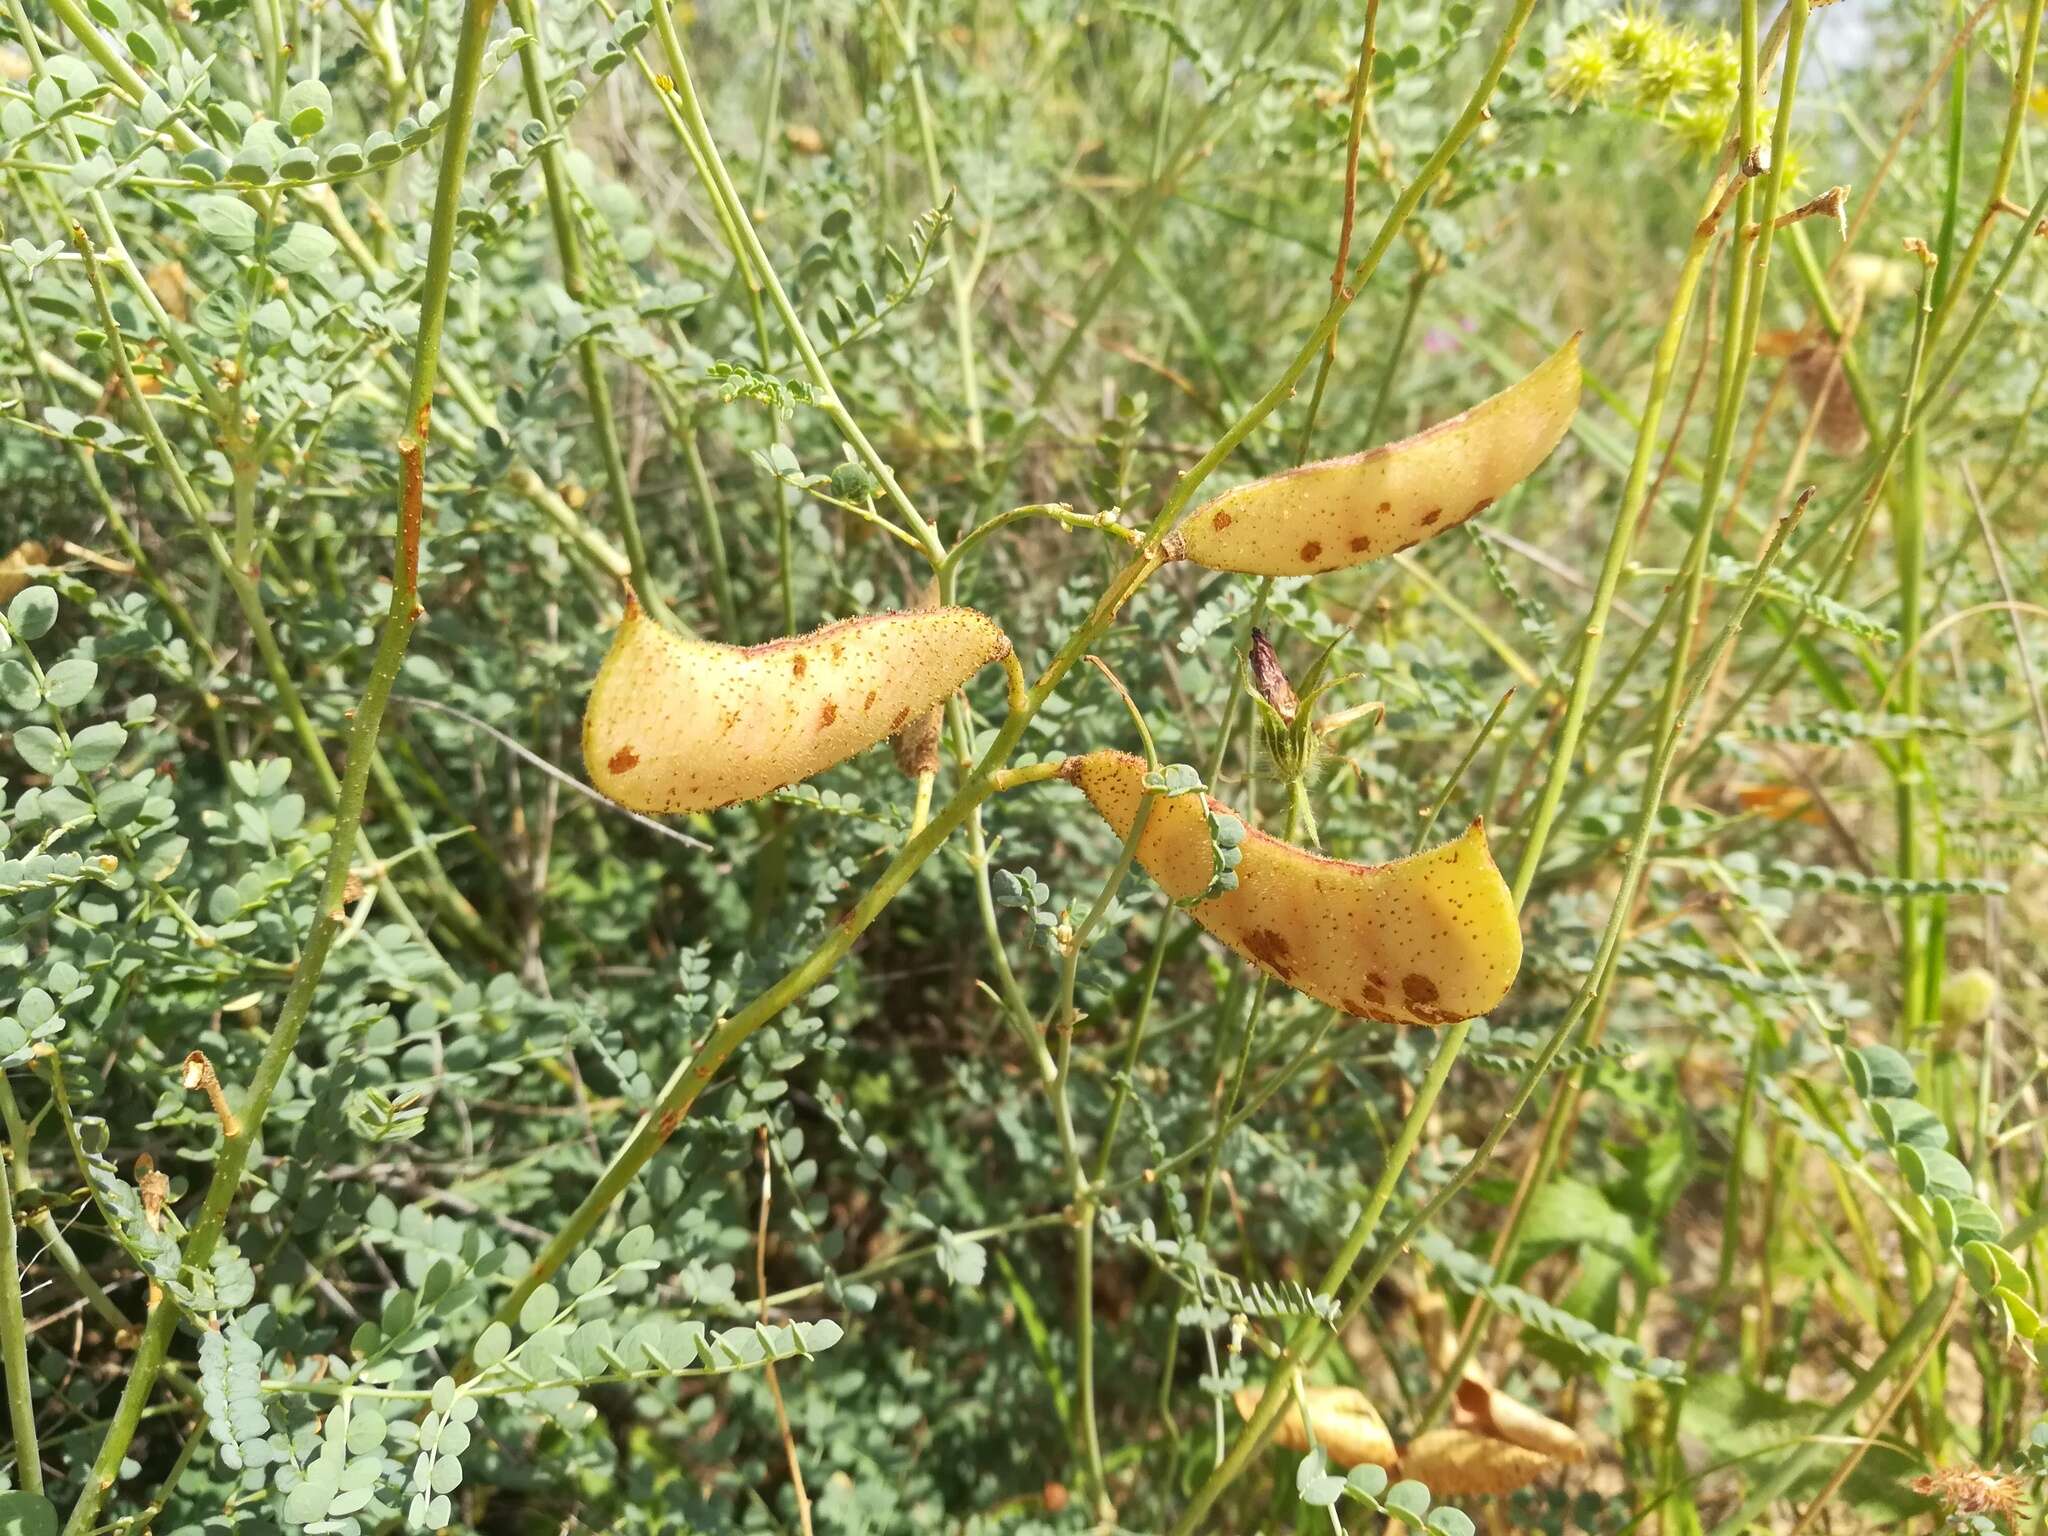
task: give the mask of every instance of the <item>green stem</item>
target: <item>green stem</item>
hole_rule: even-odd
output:
[[[1721,356],[1717,402],[1695,524],[1681,570],[1683,596],[1654,733],[1656,770],[1646,779],[1630,849],[1635,878],[1627,878],[1615,912],[1624,923],[1648,846],[1655,841],[1655,818],[1669,784],[1670,769],[1683,732],[1685,703],[1703,686],[1710,672],[1691,672],[1690,660],[1705,601],[1705,571],[1722,487],[1731,458],[1760,320],[1809,7],[1808,0],[1790,0],[1783,80],[1773,131],[1770,163],[1757,204],[1754,245],[1745,263],[1739,239],[1749,237],[1749,187],[1736,197],[1737,237]],[[1743,126],[1741,150],[1747,160],[1754,148],[1748,137],[1757,68],[1756,0],[1745,0],[1742,8],[1744,101],[1738,108]],[[1476,1299],[1464,1326],[1458,1358],[1438,1384],[1422,1423],[1444,1405],[1479,1338],[1478,1322],[1489,1308],[1484,1297]],[[1517,1247],[1520,1225],[1531,1205],[1519,1203],[1498,1243],[1503,1255],[1511,1256]],[[1555,1154],[1554,1140],[1563,1134],[1569,1086],[1555,1105],[1542,1157]],[[1781,548],[1789,526],[1781,523],[1773,538],[1773,552]],[[1761,574],[1752,577],[1748,601],[1761,589]]]
[[[1515,0],[1506,30],[1474,96],[1411,187],[1398,199],[1344,294],[1334,297],[1320,321],[1273,386],[1247,409],[1174,485],[1133,557],[1111,581],[1088,619],[1070,636],[1039,679],[1016,704],[978,762],[925,830],[904,845],[864,895],[813,952],[714,1032],[674,1074],[585,1198],[544,1245],[496,1315],[507,1321],[588,1237],[633,1179],[682,1121],[720,1067],[745,1040],[828,976],[916,870],[997,786],[999,772],[1017,747],[1030,720],[1115,619],[1124,604],[1166,561],[1165,538],[1209,475],[1283,402],[1323,349],[1358,290],[1371,274],[1426,190],[1478,126],[1535,0]],[[737,235],[760,265],[761,276],[835,422],[941,560],[944,546],[902,492],[843,406],[749,226]],[[728,208],[738,204],[701,111],[668,5],[657,3],[652,14],[671,66],[678,123],[705,167],[715,198]]]
[[[1714,1528],[1710,1536],[1742,1536],[1766,1509],[1788,1489],[1829,1445],[1836,1444],[1860,1408],[1889,1378],[1910,1360],[1947,1312],[1956,1288],[1965,1283],[1960,1275],[1951,1287],[1930,1289],[1880,1355],[1788,1455],[1752,1488],[1736,1511]]]
[[[1506,690],[1475,734],[1470,744],[1448,777],[1442,790],[1430,806],[1419,826],[1412,848],[1412,852],[1421,852],[1437,820],[1492,733],[1515,695],[1516,689],[1512,687]]]
[[[18,1250],[18,1228],[13,1199],[15,1163],[25,1149],[17,1145],[7,1148],[7,1167],[0,1169],[0,1366],[4,1366],[7,1403],[14,1444],[17,1480],[26,1493],[41,1494],[43,1485],[34,1396],[27,1353],[27,1328],[23,1305]]]
[[[246,1095],[237,1132],[223,1138],[198,1218],[188,1227],[185,1262],[203,1269],[222,1237],[228,1214],[279,1082],[290,1065],[327,959],[345,920],[344,893],[361,818],[372,758],[384,712],[418,614],[418,564],[423,515],[424,455],[446,310],[463,176],[494,0],[465,0],[421,297],[413,383],[400,436],[400,533],[390,600],[370,678],[350,729],[346,773],[332,831],[320,900],[290,988]],[[161,1303],[150,1312],[114,1416],[64,1528],[68,1536],[85,1536],[117,1478],[175,1334],[177,1306]],[[89,242],[80,242],[80,252],[108,335],[116,338],[120,330]],[[141,396],[123,348],[115,347],[131,399]]]
[[[967,439],[977,466],[983,460],[986,444],[973,327],[973,289],[980,262],[967,267],[959,259],[953,225],[949,222],[939,238],[946,261],[952,296],[952,318],[961,379],[962,402],[967,414]],[[943,180],[927,86],[921,35],[917,26],[918,0],[909,0],[903,18],[898,20],[893,6],[885,3],[884,9],[894,23],[906,57],[931,206],[940,208],[949,196]]]
[[[704,465],[695,425],[684,425],[680,433],[686,465],[699,504],[701,533],[710,565],[713,595],[720,622],[722,637],[730,643],[738,643],[741,639],[717,499]]]
[[[576,228],[576,215],[559,121],[547,85],[547,58],[540,17],[532,0],[507,0],[508,15],[530,37],[527,46],[518,51],[527,106],[546,131],[540,157],[553,237],[567,293],[574,303],[587,308],[591,301],[590,275]],[[608,378],[595,334],[587,332],[576,344],[578,364],[605,468],[607,489],[619,521],[619,532],[632,573],[633,586],[643,606],[673,627],[678,627],[653,580],[640,527],[636,501],[612,403]]]

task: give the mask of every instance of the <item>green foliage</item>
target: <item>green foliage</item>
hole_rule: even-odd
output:
[[[2048,1476],[2041,1384],[2040,1048],[2048,748],[2040,707],[2048,276],[2010,207],[2039,197],[2041,75],[2015,90],[2038,0],[1984,19],[1887,168],[1884,149],[1961,25],[1945,6],[1816,9],[1793,105],[1788,178],[1746,180],[1702,246],[1691,317],[1658,352],[1741,92],[1739,20],[1568,0],[1534,6],[1466,122],[1513,5],[1378,6],[1353,196],[1345,196],[1364,7],[1172,5],[501,6],[466,54],[459,5],[7,0],[0,29],[0,1123],[12,1245],[0,1248],[0,1536],[150,1530],[772,1532],[867,1533],[1157,1531],[1789,1529],[1841,1472],[1824,1528],[2022,1529],[1938,1490]],[[1031,691],[1015,716],[992,667],[952,703],[930,800],[878,749],[750,807],[659,823],[609,807],[582,783],[577,717],[628,580],[693,632],[744,645],[925,599],[932,582],[1002,622]],[[1494,1018],[1427,1033],[1343,1019],[1249,970],[1139,875],[1106,888],[1120,849],[1050,765],[1132,739],[1130,712],[1081,656],[1111,667],[1158,752],[1146,790],[1204,805],[1214,896],[1232,890],[1253,828],[1379,861],[1480,816],[1522,903],[1523,972]],[[1582,330],[1586,405],[1554,459],[1467,531],[1346,572],[1260,584],[1168,564],[1103,603],[1174,513],[1235,482],[1426,429]],[[1501,1389],[1575,1422],[1592,1455],[1494,1503],[1247,1442],[1230,1400],[1287,1353],[1372,1396],[1402,1444],[1456,1411],[1442,1327]],[[1279,762],[1238,679],[1255,623],[1304,685],[1298,747],[1337,709],[1379,722]],[[418,604],[374,744],[356,739],[399,573],[412,441],[422,439]],[[1783,346],[1836,326],[1868,447],[1837,455]],[[1760,239],[1766,186],[1783,214],[1837,182],[1876,194],[1847,251],[1825,207]],[[1781,38],[1761,61],[1753,144],[1783,100]],[[469,58],[477,119],[436,224]],[[438,342],[425,420],[405,406],[424,338]],[[1924,314],[1906,237],[1939,255]],[[1801,526],[1773,551],[1774,519],[1811,485]]]

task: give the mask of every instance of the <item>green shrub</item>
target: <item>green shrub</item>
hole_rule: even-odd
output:
[[[0,1531],[1232,1531],[1900,1527],[2018,1531],[2048,1463],[2033,1345],[2040,1328],[2043,704],[2037,667],[2044,413],[2041,5],[1739,8],[1708,21],[1586,4],[701,6],[8,0],[0,66],[0,474],[0,1133],[0,1350],[9,1412]],[[1016,649],[951,700],[932,774],[875,749],[748,805],[662,820],[607,803],[581,772],[577,721],[629,584],[660,622],[740,646],[883,610],[971,603]],[[1377,864],[1444,841],[1482,817],[1523,931],[1520,975],[1490,1017],[1420,1030],[1349,1017],[1290,989],[1259,933],[1215,944],[1187,909],[1231,896],[1256,830]],[[1176,524],[1222,489],[1409,435],[1496,391],[1581,331],[1586,399],[1562,447],[1466,526],[1348,570],[1248,579],[1177,559]],[[1147,798],[1193,796],[1209,886],[1169,901],[1056,769],[1097,748],[1145,751]],[[1362,1388],[1408,1464],[1341,1466],[1303,1427],[1308,1386]]]

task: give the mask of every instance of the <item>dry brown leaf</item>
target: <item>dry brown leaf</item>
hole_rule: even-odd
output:
[[[146,283],[167,312],[174,318],[182,321],[188,318],[189,306],[189,285],[186,271],[181,262],[165,261],[150,267],[145,275]]]
[[[1812,408],[1826,390],[1826,400],[1820,411],[1815,438],[1830,454],[1844,458],[1861,452],[1868,442],[1867,430],[1840,365],[1838,345],[1822,339],[1792,354],[1788,362],[1792,381],[1808,408]]]
[[[47,563],[49,555],[47,548],[38,541],[28,540],[20,544],[4,558],[0,560],[0,602],[6,602],[26,588],[31,582],[30,568],[43,566]]]
[[[1737,801],[1743,809],[1758,811],[1773,821],[1799,820],[1810,824],[1825,825],[1825,818],[1814,805],[1811,794],[1801,787],[1785,784],[1737,785],[1734,791]]]
[[[1543,1452],[1487,1436],[1469,1428],[1443,1428],[1426,1432],[1408,1445],[1399,1460],[1400,1476],[1420,1480],[1438,1497],[1506,1493],[1530,1484],[1559,1463]]]
[[[1368,1397],[1356,1388],[1327,1386],[1306,1388],[1305,1394],[1317,1441],[1334,1464],[1347,1467],[1368,1463],[1390,1469],[1396,1464],[1396,1451],[1387,1428]],[[1304,1453],[1310,1448],[1299,1404],[1289,1406],[1275,1433],[1275,1442],[1289,1450]],[[1263,1396],[1263,1388],[1249,1387],[1237,1393],[1234,1400],[1242,1417],[1249,1420]]]

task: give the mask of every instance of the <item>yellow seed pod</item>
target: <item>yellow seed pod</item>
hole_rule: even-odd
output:
[[[583,749],[590,781],[608,797],[637,812],[662,814],[705,811],[751,800],[814,775],[868,748],[941,702],[981,667],[1010,653],[1009,641],[995,621],[972,609],[953,607],[866,616],[751,648],[686,638],[666,629],[631,602],[593,687],[584,718]]]
[[[20,544],[0,561],[0,602],[7,602],[27,587],[33,579],[29,568],[46,565],[48,558],[48,549],[38,541],[28,540]]]
[[[1508,1443],[1533,1450],[1564,1463],[1581,1463],[1586,1457],[1586,1447],[1574,1429],[1496,1389],[1477,1374],[1468,1374],[1460,1383],[1456,1393],[1457,1407],[1470,1419],[1472,1427]]]
[[[1469,1429],[1443,1428],[1425,1432],[1401,1451],[1399,1475],[1425,1483],[1434,1497],[1507,1493],[1527,1485],[1558,1464],[1540,1451],[1498,1440]]]
[[[1272,576],[1291,576],[1338,570],[1397,553],[1475,517],[1538,467],[1562,439],[1579,406],[1581,373],[1576,335],[1527,376],[1470,409],[1409,438],[1352,456],[1310,464],[1238,487],[1204,504],[1179,528],[1174,548],[1186,558],[1213,569]]]
[[[1512,895],[1490,855],[1482,824],[1476,820],[1461,837],[1383,866],[1333,860],[1252,830],[1241,843],[1236,888],[1193,904],[1189,913],[1208,932],[1293,989],[1359,1018],[1432,1027],[1482,1015],[1503,999],[1519,968],[1523,945]],[[1156,798],[1138,843],[1137,862],[1176,901],[1199,897],[1210,885],[1213,862],[1208,819],[1192,795]],[[1080,789],[1120,837],[1128,834],[1143,796],[1144,761],[1121,752],[1101,751],[1067,761],[1061,775]]]
[[[1396,1452],[1391,1436],[1367,1395],[1350,1387],[1324,1386],[1304,1389],[1316,1441],[1335,1464],[1348,1467],[1369,1463],[1390,1469],[1396,1464]],[[1290,1404],[1275,1428],[1274,1441],[1285,1449],[1306,1454],[1309,1444],[1299,1404]],[[1249,1421],[1263,1395],[1262,1387],[1248,1387],[1235,1394],[1234,1400],[1241,1417]]]

